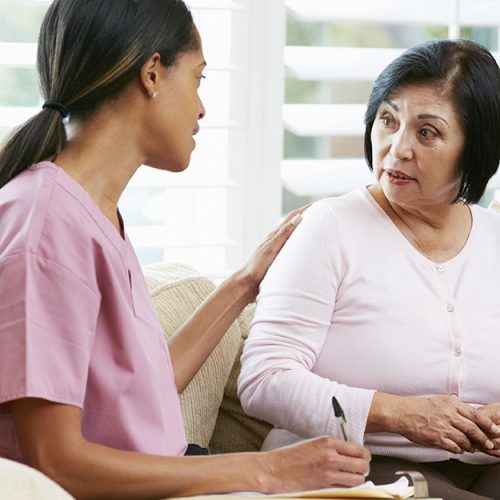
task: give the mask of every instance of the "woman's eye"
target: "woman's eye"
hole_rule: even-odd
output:
[[[390,116],[385,115],[381,117],[380,120],[383,125],[383,126],[387,127],[391,126],[392,122],[392,120]]]
[[[437,136],[438,134],[434,129],[428,128],[422,128],[419,133],[420,133],[421,136],[427,139],[432,138]]]

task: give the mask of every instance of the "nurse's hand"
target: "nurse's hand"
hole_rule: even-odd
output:
[[[301,214],[308,207],[304,207],[290,213],[278,227],[270,233],[254,252],[249,261],[245,266],[219,285],[183,324],[174,336],[170,337],[168,344],[178,393],[181,394],[241,312],[248,304],[254,301],[258,293],[260,284],[269,267],[284,244],[302,218]]]
[[[357,444],[339,441],[331,437],[316,438],[297,445],[269,452],[237,453],[194,457],[150,455],[138,452],[120,450],[86,440],[82,433],[82,421],[81,408],[34,398],[25,398],[12,403],[13,416],[17,434],[25,462],[46,474],[76,498],[127,499],[173,498],[216,493],[227,493],[235,491],[256,491],[264,493],[288,492],[332,486],[354,486],[362,483],[369,470],[370,455],[368,451]],[[114,438],[123,435],[118,432]]]
[[[354,443],[341,441],[329,436],[324,436],[306,441],[296,445],[260,454],[264,464],[264,470],[261,476],[263,484],[259,490],[267,493],[276,492],[289,492],[330,487],[335,486],[352,487],[363,483],[369,472],[371,456],[368,450]]]
[[[248,291],[248,302],[254,302],[258,293],[260,284],[270,266],[285,243],[302,219],[302,213],[311,205],[307,205],[289,213],[287,217],[282,221],[278,227],[271,232],[257,248],[253,253],[246,265],[242,269],[236,273],[244,283]]]

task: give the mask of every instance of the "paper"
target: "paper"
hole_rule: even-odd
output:
[[[376,485],[370,481],[366,482],[359,486],[351,488],[332,488],[284,494],[266,495],[270,497],[305,498],[348,498],[359,499],[366,498],[405,499],[411,497],[414,492],[414,488],[410,486],[407,477],[402,477],[393,483],[382,485]]]

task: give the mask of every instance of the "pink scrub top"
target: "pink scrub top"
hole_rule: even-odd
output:
[[[87,440],[117,449],[169,456],[183,455],[187,446],[179,401],[170,359],[139,263],[127,236],[123,238],[85,190],[62,169],[49,162],[42,162],[21,173],[0,190],[0,456],[23,462],[23,458],[10,409],[12,400],[33,397],[82,408],[82,434]]]

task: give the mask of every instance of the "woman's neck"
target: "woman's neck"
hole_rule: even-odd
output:
[[[406,239],[421,253],[434,262],[444,262],[454,257],[461,251],[468,239],[472,225],[472,215],[469,207],[461,202],[454,204],[449,203],[423,209],[392,203],[388,200],[379,184],[370,186],[369,191],[376,202],[380,206]]]

